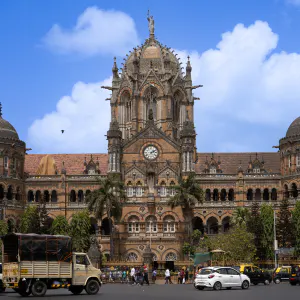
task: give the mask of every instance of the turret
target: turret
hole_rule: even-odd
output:
[[[107,133],[108,147],[108,154],[109,158],[108,165],[108,173],[120,173],[121,171],[120,165],[121,153],[122,133],[119,128],[119,125],[114,115],[113,118],[111,122],[110,123],[110,127]]]

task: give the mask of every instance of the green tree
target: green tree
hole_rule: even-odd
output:
[[[21,217],[20,228],[20,232],[23,233],[34,233],[39,234],[41,229],[40,226],[40,218],[39,211],[37,206],[27,206],[24,212]]]
[[[124,192],[124,186],[122,181],[116,176],[110,176],[104,179],[99,179],[99,188],[94,190],[89,194],[87,198],[88,206],[89,211],[93,212],[96,218],[101,221],[104,215],[106,214],[109,222],[110,242],[110,257],[113,257],[114,250],[113,247],[113,232],[112,217],[116,220],[120,219],[122,215],[122,203],[126,200],[126,196]]]
[[[272,259],[274,256],[274,244],[273,246],[274,240],[274,212],[272,206],[267,204],[263,204],[261,207],[260,212],[260,217],[262,230],[261,241],[261,247],[263,259]]]
[[[283,198],[283,199],[280,204],[280,208],[276,219],[276,231],[278,243],[280,247],[291,247],[293,238],[292,221],[292,215],[290,210],[289,209],[289,203],[288,199]]]
[[[169,199],[168,204],[172,209],[179,206],[182,208],[183,214],[185,219],[188,224],[188,229],[191,234],[192,222],[192,216],[193,208],[196,203],[203,203],[204,194],[202,189],[199,184],[196,180],[195,174],[190,174],[186,179],[179,177],[178,185],[174,187],[175,189],[175,195]]]
[[[298,201],[297,201],[294,209],[292,212],[292,221],[294,236],[294,252],[295,256],[299,257],[300,255],[300,202]]]
[[[50,229],[50,233],[54,235],[69,235],[69,225],[65,217],[66,216],[57,216],[54,220],[52,224]]]
[[[72,239],[73,247],[74,251],[85,252],[87,252],[90,246],[90,222],[89,213],[87,210],[83,210],[74,214],[70,223],[70,228],[69,232]]]
[[[227,233],[219,234],[213,237],[209,238],[209,247],[212,251],[212,249],[220,249],[225,251],[224,257],[227,262],[233,264],[246,261],[249,262],[253,261],[255,257],[256,249],[254,243],[254,235],[249,232],[245,224],[240,225],[242,226],[235,226],[230,229]],[[221,258],[220,256],[219,259],[223,259],[223,254]]]
[[[231,220],[231,223],[234,225],[239,225],[237,226],[245,225],[248,223],[250,215],[248,208],[243,207],[239,207],[234,210]]]
[[[256,247],[256,253],[257,257],[261,257],[261,244],[262,228],[260,214],[260,209],[258,201],[253,201],[252,203],[250,215],[247,223],[247,227],[250,232],[254,235],[254,243]]]

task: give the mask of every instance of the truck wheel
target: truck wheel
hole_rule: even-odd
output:
[[[70,286],[69,289],[69,291],[73,293],[74,295],[78,295],[83,291],[84,287],[82,286]]]
[[[86,292],[90,295],[94,295],[97,294],[100,288],[98,281],[92,279],[88,281],[85,287]]]
[[[47,285],[42,281],[35,281],[32,286],[32,292],[33,296],[41,297],[44,296],[47,290]]]

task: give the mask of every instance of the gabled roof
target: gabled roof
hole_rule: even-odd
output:
[[[241,166],[245,174],[247,172],[250,156],[255,157],[257,152],[239,152],[237,153],[214,153],[214,157],[217,159],[220,159],[221,165],[220,163],[220,168],[223,174],[237,174],[237,169]],[[257,155],[260,159],[263,158],[264,162],[264,168],[267,173],[280,173],[280,156],[279,152],[258,152]],[[213,153],[198,153],[198,161],[195,168],[197,174],[204,173],[206,157],[209,160],[212,154]]]
[[[49,154],[55,161],[58,173],[60,174],[62,167],[64,161],[64,166],[66,170],[66,175],[77,175],[84,174],[85,167],[84,165],[85,157],[89,158],[92,154]],[[28,154],[25,158],[25,171],[30,175],[36,175],[37,170],[41,160],[46,154]],[[107,175],[108,155],[106,154],[102,154],[96,153],[92,155],[95,162],[98,158],[99,164],[100,174]]]

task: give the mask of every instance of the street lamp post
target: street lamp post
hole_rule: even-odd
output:
[[[276,212],[274,208],[274,219],[273,217],[274,221],[274,266],[276,270],[277,267],[277,257],[278,243],[276,237]]]

